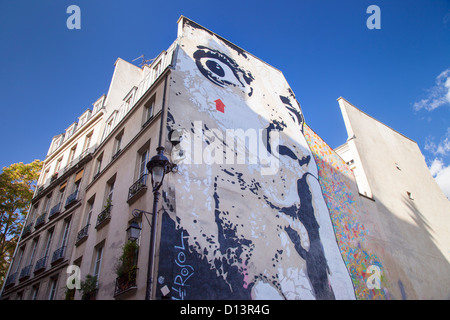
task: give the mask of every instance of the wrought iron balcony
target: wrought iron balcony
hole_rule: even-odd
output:
[[[129,189],[127,202],[130,203],[133,199],[137,197],[144,192],[147,188],[147,180],[148,174],[143,174]]]
[[[98,229],[104,226],[111,218],[111,213],[112,205],[109,205],[98,215],[96,224],[95,228]]]
[[[5,287],[6,288],[15,284],[17,276],[17,272],[14,273],[9,275],[7,279],[6,278]]]
[[[52,258],[51,264],[53,265],[58,263],[62,261],[64,258],[64,257],[66,246],[63,246],[54,251]]]
[[[133,268],[133,269],[126,273],[116,278],[115,284],[114,297],[116,297],[130,291],[137,289],[137,286],[136,281],[138,268]]]
[[[52,209],[50,211],[49,215],[49,219],[54,217],[61,212],[61,203],[56,204],[53,208],[52,206]]]
[[[45,270],[48,257],[49,256],[45,256],[43,257],[37,261],[34,269],[34,273],[37,273],[41,271]]]
[[[30,265],[32,264],[28,265],[22,268],[22,269],[19,276],[19,280],[24,280],[24,279],[29,277],[31,272],[32,265]]]
[[[76,244],[77,246],[83,242],[83,241],[87,239],[88,235],[88,231],[90,226],[90,224],[88,224],[80,230],[77,235]]]
[[[25,236],[29,234],[30,233],[31,233],[33,225],[34,224],[30,223],[26,225],[23,230],[23,235],[21,236]]]
[[[77,190],[68,196],[65,204],[65,208],[66,208],[75,203],[77,199],[78,194],[78,190]]]
[[[45,222],[46,217],[47,213],[45,212],[46,213],[42,213],[36,220],[35,224],[35,228],[38,228],[44,224]]]
[[[115,160],[119,155],[121,153],[121,149],[117,150],[116,152],[112,157],[111,161]]]

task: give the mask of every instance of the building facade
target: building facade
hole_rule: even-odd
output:
[[[121,59],[117,59],[109,91],[62,134],[53,138],[19,244],[2,291],[2,299],[144,299],[148,293],[151,299],[383,299],[448,298],[450,205],[431,177],[416,144],[363,113],[344,99],[339,99],[349,136],[348,142],[334,151],[307,125],[300,106],[282,73],[244,50],[185,17],[178,20],[178,38],[149,65],[139,68]],[[154,194],[147,164],[160,145],[176,169],[164,175],[159,204],[154,212]],[[141,232],[137,239],[130,237],[130,228],[137,225]],[[150,245],[155,247],[154,264],[149,264]],[[78,282],[82,283],[81,289],[71,289]],[[156,236],[156,242],[152,242],[152,230]],[[151,220],[156,211],[156,224]]]

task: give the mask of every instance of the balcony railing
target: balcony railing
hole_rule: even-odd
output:
[[[77,235],[76,244],[77,245],[81,244],[84,240],[86,240],[88,236],[88,232],[90,224],[88,224],[80,230]]]
[[[37,261],[34,269],[34,273],[37,273],[41,271],[45,270],[48,257],[49,256],[45,256],[43,257]]]
[[[137,268],[133,268],[133,269],[126,273],[116,278],[115,284],[114,297],[118,297],[117,296],[125,293],[126,292],[133,290],[137,288],[136,280],[137,274]]]
[[[66,246],[63,246],[54,251],[52,258],[51,264],[53,265],[57,263],[62,261],[64,258],[64,257]]]
[[[112,205],[109,205],[98,215],[96,224],[95,228],[98,229],[105,225],[111,218],[111,213]]]
[[[148,174],[143,174],[129,189],[127,202],[131,202],[133,199],[134,198],[143,193],[147,188],[147,180]]]
[[[38,228],[44,224],[45,222],[46,217],[47,213],[46,212],[42,214],[36,219],[35,226],[35,228]]]
[[[19,280],[23,280],[24,278],[28,278],[30,276],[32,265],[30,265],[32,264],[28,265],[23,268],[22,269],[19,276]]]
[[[68,196],[65,204],[65,208],[66,208],[75,203],[77,199],[78,194],[78,190],[77,190]]]
[[[56,204],[53,208],[52,206],[52,209],[50,211],[49,215],[49,219],[54,217],[61,212],[61,203]]]
[[[31,233],[33,225],[34,224],[30,223],[26,225],[23,230],[23,236],[25,236],[29,234],[30,233]]]
[[[14,273],[8,276],[8,278],[6,280],[5,284],[5,288],[11,286],[15,284],[17,276],[17,272]]]

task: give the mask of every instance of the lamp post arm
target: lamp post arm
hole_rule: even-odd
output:
[[[150,215],[153,213],[148,212],[138,209],[134,209],[132,212],[133,217],[138,218],[142,215],[145,217],[149,225],[150,226],[151,226],[150,222],[147,217],[146,215],[148,214]]]

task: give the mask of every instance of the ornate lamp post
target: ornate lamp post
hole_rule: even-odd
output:
[[[158,203],[160,194],[159,190],[162,185],[166,173],[171,172],[176,166],[170,163],[170,162],[166,156],[164,156],[164,152],[165,148],[160,146],[156,149],[157,153],[146,165],[148,170],[151,174],[151,179],[152,183],[154,200],[153,201],[153,206],[151,231],[148,268],[147,277],[146,300],[151,300],[151,291],[153,280],[154,261],[156,242],[156,231],[158,207]]]

